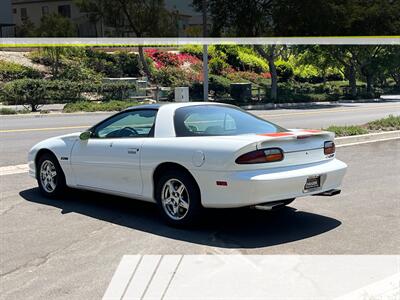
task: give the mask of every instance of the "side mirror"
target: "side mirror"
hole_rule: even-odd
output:
[[[82,140],[84,141],[87,140],[92,136],[90,135],[93,134],[89,131],[84,131],[86,132],[82,132],[79,137],[81,141]]]

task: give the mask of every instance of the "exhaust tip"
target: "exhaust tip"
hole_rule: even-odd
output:
[[[312,196],[333,196],[337,195],[341,193],[341,190],[339,189],[331,189],[333,190],[329,190],[321,193],[315,194]]]

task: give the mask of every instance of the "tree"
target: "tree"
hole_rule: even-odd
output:
[[[168,12],[165,8],[164,0],[117,0],[113,1],[109,0],[76,0],[77,5],[83,10],[101,17],[107,25],[116,29],[118,36],[133,35],[140,38],[147,37],[158,37],[177,36],[177,18],[176,14]],[[152,76],[145,56],[143,46],[138,46],[141,68],[148,77]]]
[[[278,91],[277,87],[278,79],[277,69],[275,63],[278,58],[281,54],[284,48],[283,46],[272,45],[264,46],[259,45],[255,45],[254,47],[255,49],[259,54],[261,56],[268,61],[269,66],[269,70],[271,74],[271,92],[270,96],[272,100],[276,100],[278,96]]]
[[[213,26],[211,33],[214,36],[228,36],[232,35],[253,37],[258,36],[319,36],[396,35],[400,35],[400,0],[301,0],[208,0],[208,10]],[[193,0],[194,8],[201,10],[201,0]]]
[[[41,22],[39,26],[36,30],[37,33],[36,36],[43,37],[71,37],[76,36],[77,30],[76,32],[76,27],[72,24],[70,20],[58,14],[47,14],[41,18]]]
[[[212,22],[211,36],[229,36],[254,37],[272,34],[271,27],[271,10],[274,0],[207,0],[207,10]],[[193,0],[193,5],[198,11],[202,11],[202,0]]]

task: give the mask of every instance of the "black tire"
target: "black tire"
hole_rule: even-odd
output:
[[[53,154],[49,153],[45,153],[39,157],[37,161],[37,180],[40,192],[45,196],[53,198],[61,195],[64,190],[65,192],[66,186],[65,175],[57,159]],[[41,178],[41,171],[42,167],[45,163],[49,165],[49,161],[54,166],[54,170],[57,174],[53,177],[55,186],[54,189],[50,190],[49,186],[45,186],[44,182]]]
[[[203,208],[201,204],[201,198],[199,189],[194,179],[188,174],[179,170],[170,170],[161,175],[158,181],[156,182],[155,195],[159,209],[163,218],[167,224],[178,227],[191,225],[195,224],[201,214]],[[188,207],[187,211],[182,218],[178,219],[172,217],[168,210],[167,206],[163,200],[162,195],[166,188],[166,183],[176,180],[183,184],[186,190],[189,200],[187,204]],[[178,206],[177,210],[184,209],[184,208]],[[184,191],[184,197],[185,199],[186,194]]]

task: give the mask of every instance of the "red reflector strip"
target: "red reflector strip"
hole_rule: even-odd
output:
[[[298,138],[296,139],[304,139],[309,138],[312,136],[310,135],[300,135],[296,137]]]
[[[302,130],[302,132],[313,133],[319,133],[322,131],[320,130]]]
[[[281,132],[279,133],[273,133],[259,134],[257,134],[261,136],[276,137],[291,136],[294,134],[292,133]]]
[[[225,181],[216,181],[216,185],[219,186],[226,186],[229,184]]]

